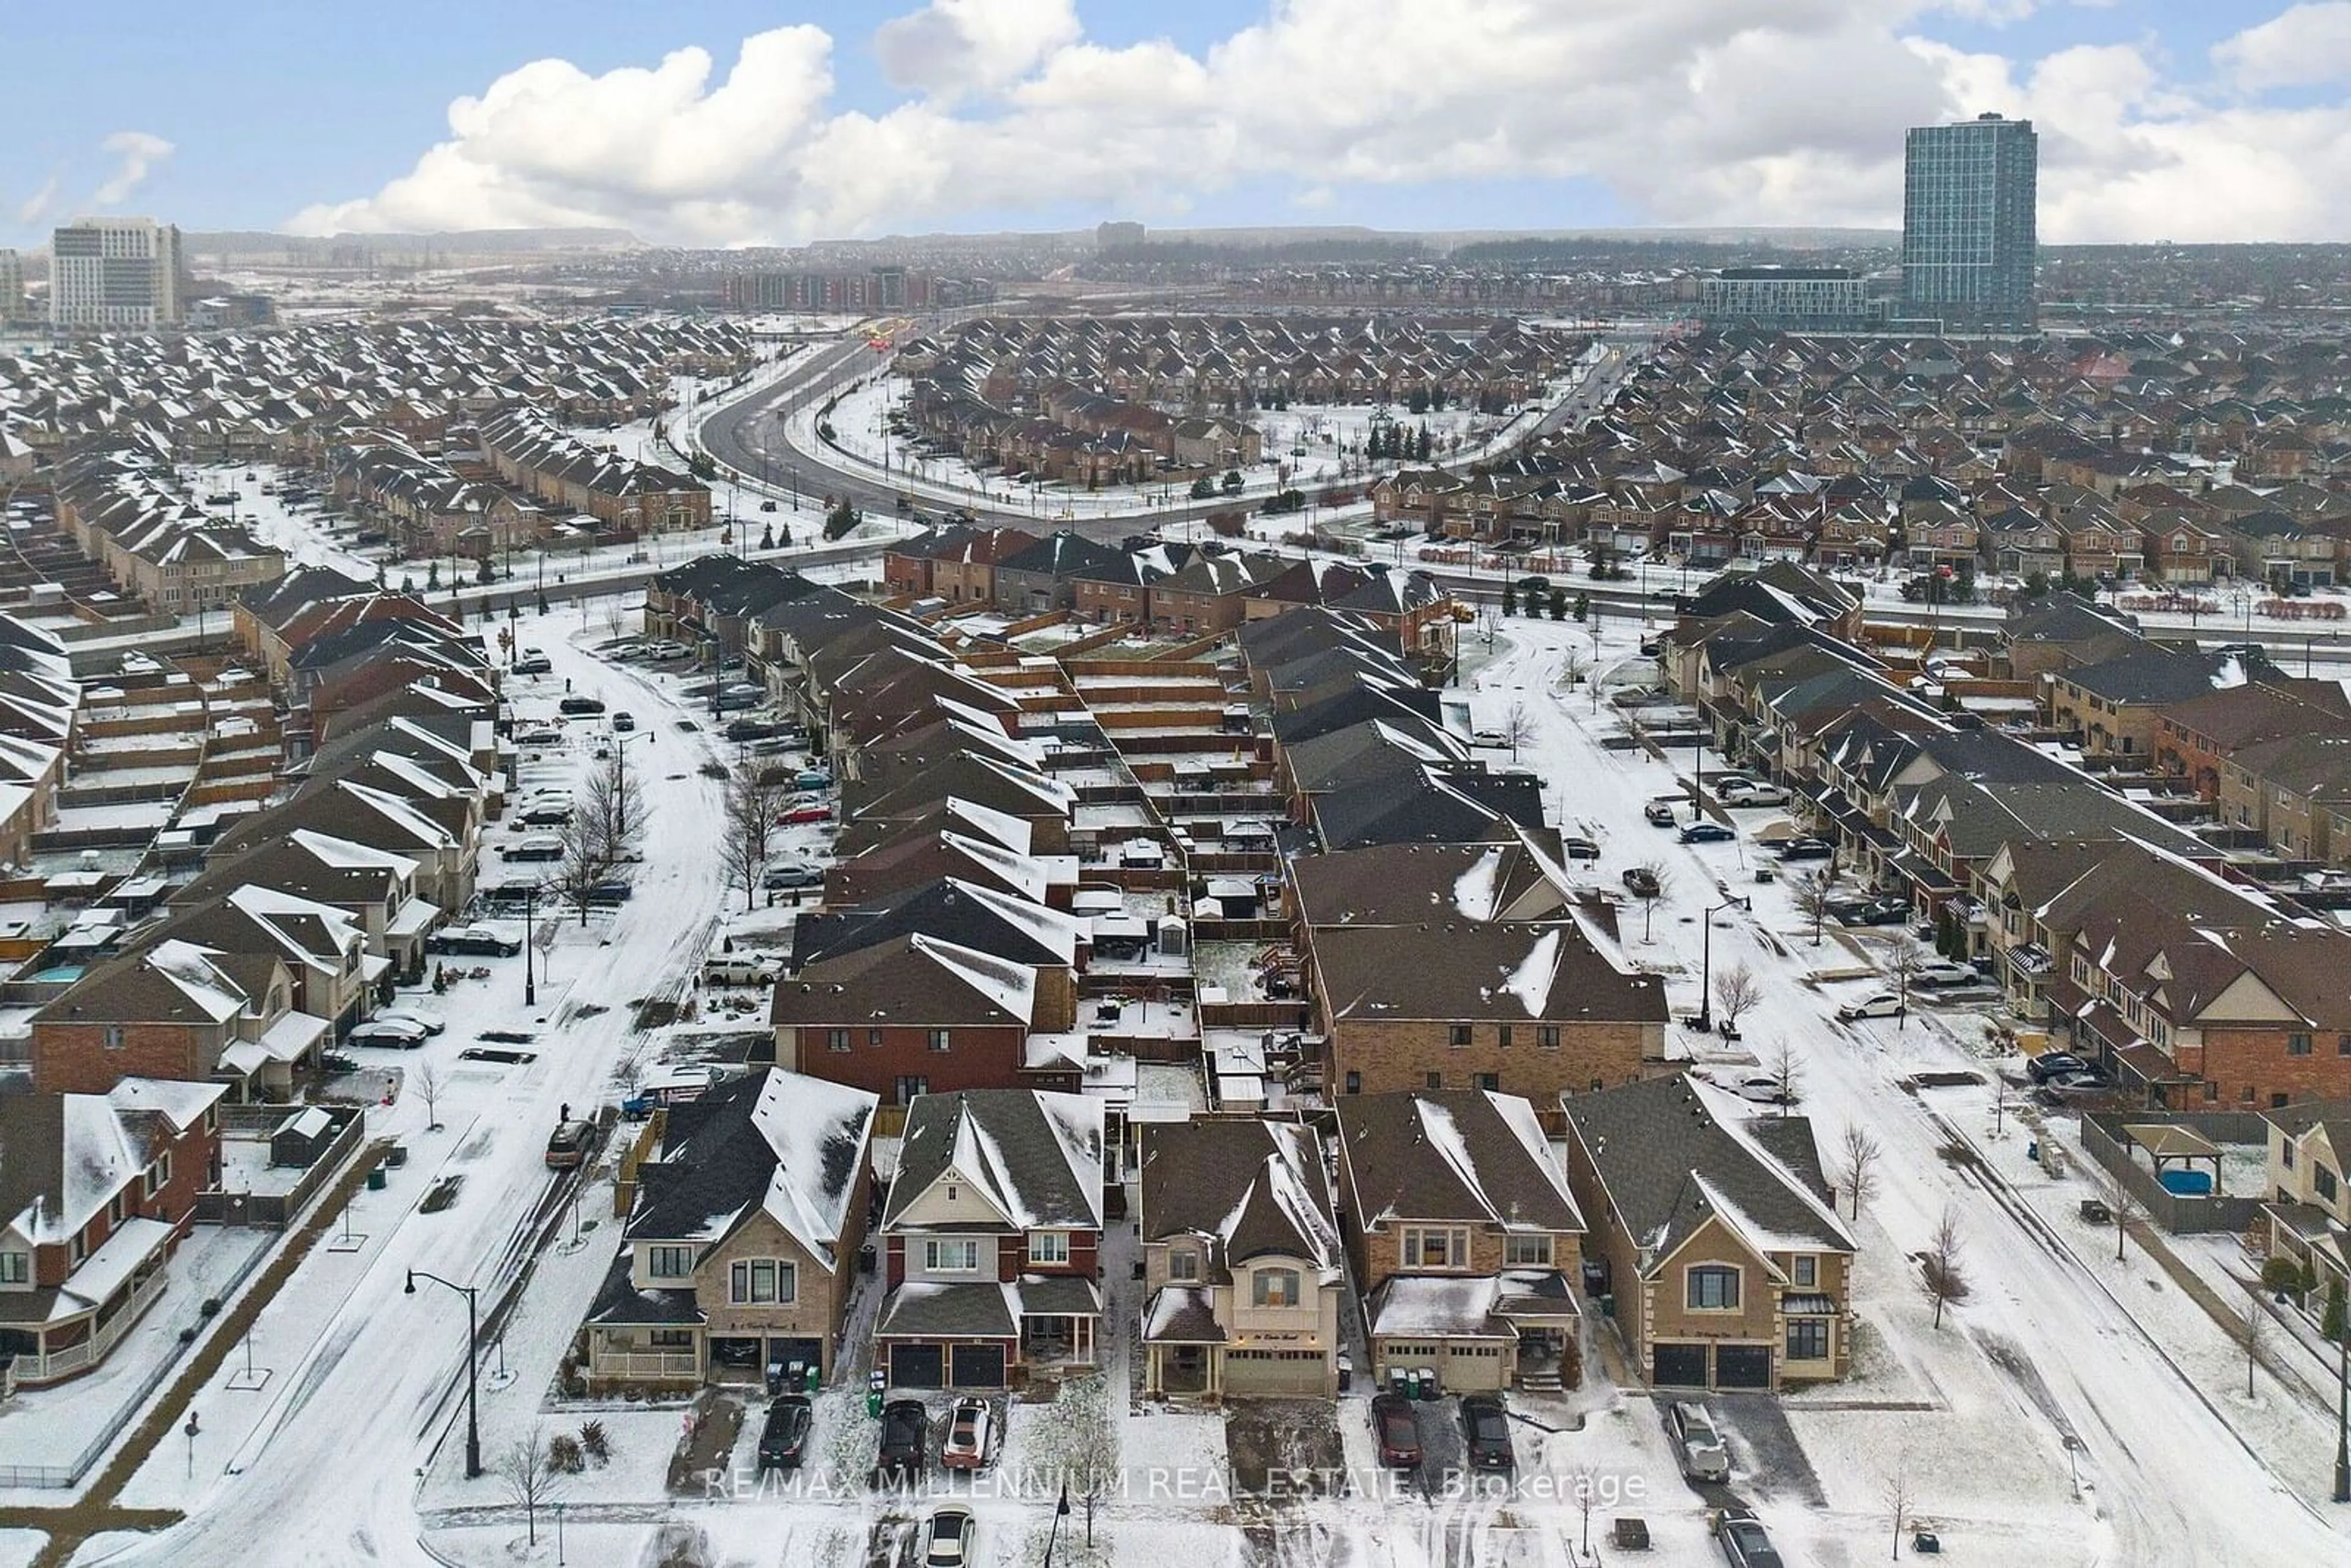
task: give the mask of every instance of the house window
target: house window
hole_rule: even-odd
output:
[[[110,1024],[104,1026],[102,1032],[102,1043],[106,1049],[121,1049],[125,1043],[125,1028],[120,1024]]]
[[[690,1330],[668,1329],[648,1330],[647,1342],[649,1348],[659,1350],[691,1350],[694,1345],[694,1333]]]
[[[1786,1333],[1786,1359],[1792,1361],[1823,1361],[1829,1357],[1829,1322],[1823,1319],[1795,1319],[1788,1321]]]
[[[914,1099],[928,1092],[926,1075],[899,1075],[895,1081],[894,1089],[897,1103],[909,1106]]]
[[[951,1048],[951,1030],[947,1029],[934,1029],[928,1031],[928,1046],[931,1051],[938,1052],[948,1051]]]
[[[850,1030],[837,1028],[826,1030],[827,1044],[830,1051],[844,1053],[852,1049]]]
[[[1537,1043],[1540,1048],[1555,1049],[1561,1045],[1561,1028],[1557,1025],[1538,1025]]]
[[[1031,1232],[1027,1242],[1030,1264],[1067,1264],[1070,1260],[1070,1239],[1066,1233],[1055,1231]]]
[[[867,1042],[870,1048],[879,1048],[884,1044],[884,1032],[880,1027],[873,1027],[867,1030]]]
[[[2337,1193],[2338,1182],[2336,1172],[2323,1165],[2314,1167],[2314,1190],[2320,1200],[2329,1202],[2334,1200]]]
[[[1489,1092],[1499,1092],[1499,1074],[1495,1072],[1480,1072],[1474,1075],[1474,1086],[1479,1090]]]
[[[1740,1308],[1741,1270],[1735,1267],[1719,1265],[1702,1265],[1687,1270],[1686,1305],[1692,1311],[1736,1311]]]
[[[1453,1024],[1449,1030],[1449,1044],[1454,1047],[1467,1047],[1471,1043],[1472,1032],[1471,1026],[1468,1024]]]
[[[647,1253],[647,1272],[649,1277],[659,1280],[681,1279],[690,1277],[693,1268],[692,1249],[688,1245],[661,1244],[649,1247]]]
[[[2313,1053],[2313,1036],[2307,1032],[2291,1032],[2286,1037],[2286,1053],[2290,1056],[2306,1056]]]
[[[30,1253],[19,1251],[0,1252],[0,1285],[22,1285],[30,1282]]]
[[[110,1228],[120,1228],[124,1221],[127,1212],[127,1200],[124,1193],[117,1192],[110,1199],[108,1206],[108,1216]]]
[[[1817,1260],[1810,1256],[1797,1256],[1792,1261],[1792,1281],[1798,1288],[1813,1289],[1817,1284]]]
[[[1452,1269],[1467,1267],[1468,1262],[1468,1231],[1464,1228],[1440,1227],[1408,1227],[1402,1232],[1402,1260],[1405,1268]]]
[[[1504,1259],[1506,1266],[1520,1267],[1550,1267],[1552,1261],[1552,1238],[1549,1235],[1511,1234],[1505,1239]]]
[[[1200,1257],[1196,1251],[1187,1248],[1172,1250],[1169,1257],[1169,1273],[1172,1280],[1182,1281],[1196,1281],[1200,1276]]]
[[[1346,1094],[1353,1095],[1360,1094],[1362,1091],[1362,1074],[1360,1071],[1350,1070],[1345,1073],[1343,1090]]]
[[[1431,1091],[1440,1090],[1442,1086],[1442,1072],[1433,1071],[1425,1073],[1425,1087]]]
[[[2295,1143],[2290,1138],[2284,1138],[2281,1145],[2281,1161],[2283,1167],[2288,1170],[2294,1168],[2295,1161]]]
[[[144,1195],[152,1198],[170,1182],[172,1175],[172,1159],[170,1151],[166,1150],[159,1155],[156,1161],[144,1173]]]
[[[758,1259],[735,1261],[730,1267],[730,1300],[733,1304],[788,1304],[796,1300],[796,1267],[791,1261]]]
[[[1298,1305],[1300,1299],[1300,1273],[1293,1269],[1260,1269],[1252,1275],[1252,1305],[1260,1308],[1287,1308]]]
[[[74,1267],[78,1267],[86,1259],[88,1252],[86,1239],[82,1233],[78,1232],[69,1238],[68,1248],[69,1264]]]
[[[976,1272],[979,1267],[979,1246],[977,1239],[934,1239],[924,1242],[925,1272]]]
[[[2337,1048],[2337,1056],[2351,1057],[2351,1033],[2338,1034]]]
[[[1498,1025],[1497,1035],[1497,1042],[1499,1047],[1508,1048],[1513,1043],[1513,1026],[1507,1024]]]

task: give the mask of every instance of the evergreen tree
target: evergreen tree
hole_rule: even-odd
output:
[[[1416,444],[1416,455],[1417,462],[1426,463],[1430,460],[1432,448],[1431,440],[1431,434],[1426,424],[1423,423],[1418,427]]]
[[[494,567],[489,556],[486,553],[480,559],[476,574],[476,583],[486,587],[492,585],[496,580]]]
[[[437,558],[429,563],[426,587],[428,591],[437,591],[440,586],[440,575],[438,570]]]
[[[759,547],[764,550],[771,550],[776,548],[774,525],[768,524],[763,529]]]
[[[1554,587],[1551,591],[1549,599],[1550,618],[1554,622],[1562,622],[1566,618],[1568,608],[1567,597],[1563,589]]]
[[[1517,614],[1518,601],[1517,587],[1514,582],[1504,586],[1501,601],[1501,613],[1505,618]]]

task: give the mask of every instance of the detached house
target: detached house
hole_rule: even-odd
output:
[[[1146,1301],[1143,1315],[1146,1394],[1191,1393],[1217,1396],[1334,1397],[1338,1391],[1341,1300],[1345,1285],[1341,1243],[1319,1135],[1303,1124],[1257,1121],[1193,1121],[1149,1125],[1142,1135],[1142,1214]]]
[[[620,1198],[628,1204],[623,1247],[588,1314],[588,1378],[596,1386],[694,1385],[706,1380],[757,1381],[766,1367],[813,1366],[831,1376],[870,1204],[869,1142],[877,1101],[862,1091],[776,1070],[727,1081],[699,1099],[658,1112],[622,1164]]]
[[[1364,1300],[1376,1383],[1386,1385],[1390,1373],[1434,1368],[1445,1388],[1461,1392],[1580,1382],[1579,1313],[1567,1281],[1579,1270],[1584,1219],[1564,1180],[1531,1105],[1523,1097],[1456,1090],[1357,1097],[1338,1102],[1339,1199],[1343,1230]]]
[[[168,1256],[187,1232],[198,1194],[219,1187],[218,1084],[123,1078],[104,1093],[0,1093],[0,1396],[15,1385],[48,1384],[86,1371],[101,1361],[166,1286]]]
[[[1658,1387],[1770,1389],[1847,1376],[1851,1354],[1850,1272],[1856,1244],[1836,1214],[1807,1118],[1750,1115],[1750,1107],[1680,1077],[1650,1081],[1568,1101],[1567,1175],[1593,1223],[1590,1246],[1631,1362]]]
[[[2351,1100],[2304,1102],[2262,1113],[2267,1125],[2266,1184],[2271,1198],[2263,1207],[2271,1256],[2289,1259],[2305,1267],[2312,1288],[2304,1293],[2304,1311],[2322,1321],[2328,1302],[2351,1288]]]
[[[897,1169],[883,1216],[888,1291],[875,1333],[874,1364],[893,1385],[913,1388],[1000,1388],[1050,1366],[1096,1364],[1102,1305],[1097,1259],[1102,1224],[1104,1113],[1102,1101],[1078,1095],[1013,1090],[976,1091],[918,1097],[907,1115]]]

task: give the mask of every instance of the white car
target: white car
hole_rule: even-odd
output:
[[[1893,992],[1881,992],[1838,1009],[1835,1016],[1841,1021],[1851,1021],[1866,1018],[1898,1017],[1904,1010],[1901,998]]]
[[[1914,975],[1914,984],[1922,987],[1932,988],[1970,985],[1978,983],[1980,977],[1971,966],[1947,960],[1937,960],[1922,964]]]
[[[1736,808],[1784,807],[1791,798],[1787,789],[1780,785],[1767,782],[1749,784],[1742,788],[1723,787],[1718,796],[1726,805]]]
[[[924,1563],[926,1568],[962,1568],[970,1562],[975,1525],[971,1511],[961,1507],[942,1507],[935,1511],[921,1537],[925,1551]]]

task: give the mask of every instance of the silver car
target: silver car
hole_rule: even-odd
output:
[[[1666,1425],[1676,1444],[1678,1461],[1684,1476],[1694,1480],[1724,1481],[1729,1476],[1727,1447],[1704,1406],[1694,1401],[1677,1401],[1668,1406],[1666,1415]]]

